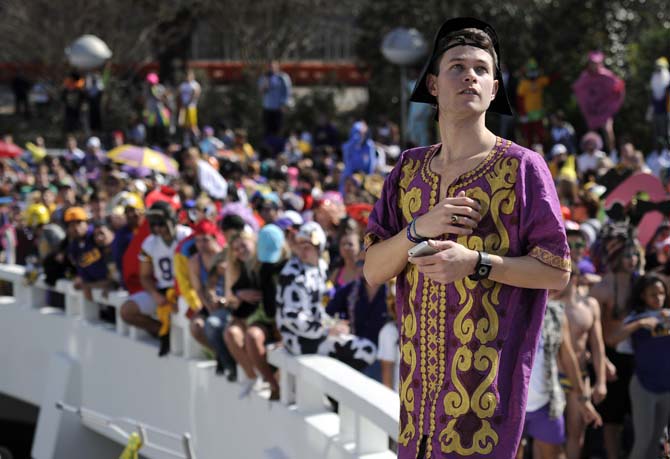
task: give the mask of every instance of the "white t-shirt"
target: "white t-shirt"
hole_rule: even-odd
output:
[[[526,412],[531,412],[539,410],[549,402],[550,398],[545,382],[544,368],[545,364],[544,347],[542,336],[540,337],[534,363],[532,368],[529,386]]]
[[[200,92],[200,86],[197,81],[193,80],[194,81],[185,81],[180,84],[179,89],[180,100],[183,106],[197,106],[197,98],[194,97],[196,92]]]
[[[157,289],[163,289],[174,287],[174,260],[175,250],[179,242],[191,234],[191,229],[185,226],[176,225],[176,236],[170,245],[166,245],[162,237],[154,234],[149,235],[142,243],[141,250],[139,257],[139,261],[151,261]]]
[[[394,322],[387,322],[382,328],[379,333],[377,359],[394,363],[394,372],[393,387],[397,392],[399,385],[399,367],[400,363],[399,342],[399,334],[397,326]]]

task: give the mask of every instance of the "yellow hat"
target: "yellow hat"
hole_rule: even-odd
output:
[[[660,58],[656,59],[655,64],[657,66],[662,67],[667,69],[669,66],[669,62],[667,58],[665,57],[658,57]]]
[[[47,153],[45,149],[31,142],[27,142],[29,143],[26,143],[26,148],[32,153],[34,161],[39,162],[43,160],[47,155]]]
[[[64,217],[64,221],[67,223],[77,221],[88,221],[88,215],[85,209],[81,207],[69,207],[65,212]]]
[[[44,204],[36,203],[29,206],[26,210],[24,214],[25,221],[28,226],[33,227],[40,225],[44,225],[50,222],[50,212]]]

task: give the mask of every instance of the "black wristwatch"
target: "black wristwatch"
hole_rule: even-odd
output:
[[[468,276],[471,280],[477,281],[488,278],[490,274],[492,267],[491,259],[489,254],[482,251],[478,251],[479,257],[474,273]]]

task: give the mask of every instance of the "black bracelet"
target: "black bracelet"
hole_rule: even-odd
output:
[[[414,236],[422,241],[426,241],[430,239],[428,237],[424,237],[418,234],[417,230],[416,229],[416,220],[415,218],[412,222],[413,226],[413,230]]]
[[[406,234],[408,240],[416,244],[423,242],[426,239],[423,239],[416,237],[412,234],[412,228],[415,223],[415,219],[414,221],[413,219],[407,227]]]

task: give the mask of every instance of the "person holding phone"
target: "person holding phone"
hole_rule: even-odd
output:
[[[400,426],[398,458],[482,458],[509,459],[515,456],[522,432],[530,376],[546,306],[548,289],[562,290],[569,281],[570,255],[554,182],[543,158],[536,153],[495,135],[485,127],[486,111],[512,114],[501,77],[499,39],[491,26],[475,18],[457,18],[446,21],[437,33],[433,49],[411,96],[411,101],[435,105],[442,144],[405,150],[385,182],[382,193],[371,214],[365,239],[367,249],[364,272],[369,284],[380,284],[397,275],[397,313],[400,332]],[[424,240],[439,253],[409,258],[407,251]]]

